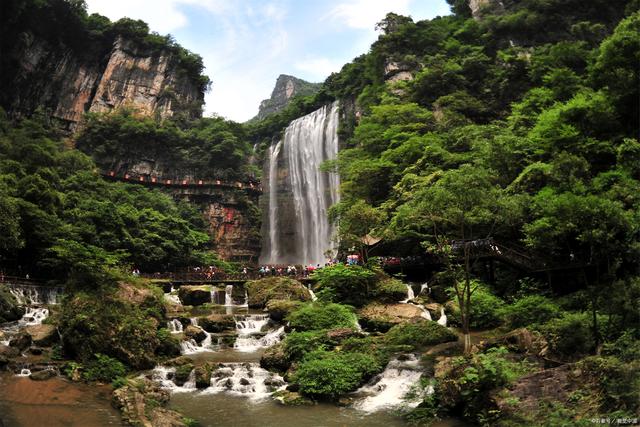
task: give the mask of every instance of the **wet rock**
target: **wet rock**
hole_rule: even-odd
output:
[[[289,406],[314,405],[313,401],[303,396],[297,392],[286,390],[276,391],[272,396],[276,399],[276,401],[283,405]]]
[[[185,384],[188,380],[194,367],[194,366],[190,364],[186,364],[176,368],[175,374],[173,380],[176,385],[181,386]]]
[[[190,325],[185,328],[184,333],[185,337],[193,339],[197,342],[199,343],[203,341],[206,337],[206,334],[202,329],[192,325]]]
[[[338,406],[345,407],[351,406],[353,403],[353,399],[349,397],[340,397],[337,402]]]
[[[19,349],[15,347],[11,347],[6,345],[0,344],[0,357],[12,358],[16,357],[20,355],[20,351]]]
[[[199,367],[195,368],[195,373],[196,389],[205,389],[211,385],[211,370],[204,366]]]
[[[198,324],[206,331],[212,333],[218,333],[236,329],[235,328],[235,320],[232,315],[222,314],[214,314],[202,318],[198,318]]]
[[[360,322],[366,330],[385,332],[389,330],[392,326],[410,321],[412,319],[420,318],[422,314],[422,310],[417,306],[410,304],[381,304],[373,303],[364,307],[358,311]]]
[[[289,367],[291,363],[286,353],[285,352],[283,342],[277,344],[266,349],[261,358],[260,363],[261,367],[267,370],[271,370],[281,372],[285,372]]]
[[[243,378],[240,379],[240,383],[241,385],[245,385],[246,386],[251,384],[249,380],[248,379],[243,377]]]
[[[57,342],[59,338],[56,326],[48,324],[40,324],[26,327],[26,332],[31,335],[33,344],[40,346],[48,347]]]
[[[212,302],[211,301],[211,286],[181,286],[178,292],[178,296],[182,304],[186,305],[197,306]]]
[[[16,348],[20,351],[24,351],[32,344],[32,338],[27,332],[23,331],[16,335],[11,338],[9,342],[9,346]]]
[[[36,371],[38,372],[34,372],[28,377],[32,380],[37,381],[42,381],[47,380],[56,376],[57,376],[57,374],[54,370],[50,369],[45,369],[47,370]]]

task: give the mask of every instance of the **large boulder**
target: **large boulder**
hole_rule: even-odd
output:
[[[46,369],[41,371],[33,372],[29,377],[30,379],[36,381],[43,381],[57,376],[57,372],[52,369]]]
[[[59,340],[57,329],[54,325],[46,324],[40,324],[26,327],[26,332],[32,337],[32,341],[36,346],[47,347],[52,345]]]
[[[266,349],[261,358],[260,363],[261,367],[268,370],[281,372],[285,372],[289,369],[291,362],[287,354],[286,354],[284,345],[282,342],[277,344]]]
[[[236,329],[235,328],[235,320],[232,315],[222,314],[213,314],[206,317],[198,318],[198,324],[206,331],[212,333],[218,333]]]
[[[211,301],[211,286],[204,285],[202,286],[181,286],[178,292],[178,296],[183,305],[197,306],[213,302]]]
[[[419,319],[423,313],[420,308],[412,304],[381,304],[373,303],[364,307],[358,311],[361,325],[367,330],[385,332],[395,325],[407,322],[413,319]]]
[[[513,351],[544,357],[548,351],[548,343],[540,333],[523,328],[519,328],[504,335],[486,340],[482,341],[471,349],[474,352],[484,351],[492,347],[505,346]]]
[[[24,315],[25,311],[24,307],[19,306],[17,300],[14,295],[10,293],[9,289],[5,286],[0,286],[0,323],[18,320]]]
[[[197,389],[204,389],[208,388],[211,384],[211,368],[207,365],[203,365],[205,366],[200,366],[195,368],[195,384]]]
[[[250,308],[264,308],[270,300],[289,300],[306,302],[311,300],[311,294],[303,284],[296,280],[286,277],[270,277],[252,281],[248,281],[245,285],[249,298],[248,303]]]

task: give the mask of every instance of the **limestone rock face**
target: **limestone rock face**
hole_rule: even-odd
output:
[[[367,329],[384,332],[388,330],[394,325],[410,321],[412,319],[421,319],[422,310],[416,306],[411,304],[382,304],[372,303],[362,308],[358,313],[362,326]]]
[[[319,89],[321,85],[320,83],[310,83],[296,77],[283,74],[279,76],[270,98],[262,101],[260,105],[258,114],[255,119],[261,120],[270,115],[278,112],[285,108],[293,97],[297,95],[308,96],[316,93]]]
[[[190,305],[195,306],[200,305],[211,302],[211,295],[209,286],[182,286],[179,290],[178,295],[181,301],[185,305]]]
[[[17,58],[17,70],[2,78],[7,79],[7,90],[1,97],[0,102],[14,116],[32,113],[38,106],[44,106],[51,117],[60,121],[64,130],[75,131],[85,111],[103,112],[124,106],[131,106],[145,114],[158,114],[162,117],[169,117],[193,103],[199,103],[205,98],[200,86],[178,71],[176,58],[163,52],[157,53],[148,52],[121,37],[116,38],[110,50],[90,52],[81,55],[62,46],[56,46],[29,33],[22,33],[19,42],[10,54]]]

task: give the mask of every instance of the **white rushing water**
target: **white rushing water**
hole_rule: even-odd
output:
[[[62,293],[62,288],[41,286],[23,286],[11,285],[9,288],[10,293],[15,296],[20,305],[41,305],[46,304],[53,305],[59,303],[59,297]]]
[[[234,350],[241,352],[254,352],[261,348],[269,347],[278,343],[285,334],[284,326],[272,331],[261,337],[247,334],[239,335],[234,344]]]
[[[29,369],[23,368],[20,372],[19,374],[15,374],[18,376],[25,377],[27,377],[31,375],[31,371]]]
[[[232,297],[233,289],[233,285],[226,285],[225,290],[225,306],[233,306],[233,301]]]
[[[308,290],[312,299],[312,301],[316,301],[318,299],[313,290],[312,289],[311,285],[309,283],[308,288]]]
[[[268,210],[269,218],[269,251],[268,258],[264,261],[268,263],[275,263],[280,259],[279,240],[277,235],[278,225],[278,200],[277,196],[278,190],[277,179],[278,181],[277,170],[278,158],[283,142],[282,140],[270,147],[269,156],[269,206]]]
[[[183,331],[183,326],[181,322],[177,319],[173,319],[173,320],[167,322],[167,326],[168,330],[172,333],[182,333]]]
[[[338,174],[322,172],[319,167],[324,161],[336,159],[338,150],[338,134],[339,114],[338,102],[334,102],[291,122],[285,131],[284,139],[270,148],[269,169],[269,219],[268,242],[264,245],[266,253],[261,254],[261,263],[325,264],[325,251],[334,249],[331,240],[334,229],[328,218],[328,208],[339,201],[338,189],[339,185]],[[282,216],[281,207],[279,202],[278,157],[284,155],[291,194],[293,201],[293,218],[296,224],[282,224],[277,219]],[[291,227],[293,242],[289,242],[286,252],[280,239],[291,239],[290,235],[284,236],[280,232],[282,227]]]
[[[417,406],[422,400],[423,394],[414,389],[418,384],[422,374],[419,368],[419,360],[413,355],[406,355],[402,360],[398,358],[391,360],[384,371],[375,377],[367,384],[356,391],[356,395],[361,395],[366,396],[355,402],[354,407],[365,412],[375,412],[383,409],[400,408],[412,408]],[[410,391],[414,391],[414,395],[409,399],[407,395]],[[430,393],[434,391],[430,386],[425,392]]]
[[[49,315],[49,310],[45,308],[27,307],[25,313],[20,321],[21,324],[25,326],[40,325]]]
[[[212,347],[212,338],[211,334],[199,326],[197,318],[191,318],[190,321],[191,325],[198,328],[205,334],[205,338],[199,343],[194,339],[192,338],[185,340],[180,343],[182,355],[187,355],[205,352],[216,351]]]
[[[441,315],[437,322],[439,324],[443,326],[447,326],[447,317],[444,311],[444,308],[441,308]]]
[[[415,299],[415,294],[411,285],[407,284],[405,284],[405,285],[407,289],[407,297],[406,299],[401,301],[401,303],[407,303],[411,300]]]

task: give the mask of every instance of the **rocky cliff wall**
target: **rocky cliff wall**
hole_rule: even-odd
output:
[[[322,83],[310,83],[296,77],[282,74],[278,78],[270,98],[264,100],[260,103],[258,115],[253,119],[261,120],[272,114],[279,112],[287,106],[291,99],[297,95],[306,96],[315,94],[321,87]]]
[[[31,114],[39,108],[59,122],[64,130],[75,131],[85,112],[105,112],[119,107],[130,106],[146,114],[156,114],[164,118],[184,110],[191,115],[199,115],[204,95],[197,82],[193,82],[178,69],[176,60],[169,54],[147,52],[120,37],[116,38],[110,49],[80,55],[72,50],[56,45],[27,33],[21,33],[17,44],[6,54],[11,55],[16,67],[10,75],[3,75],[4,92],[0,97],[3,107],[14,117]]]

